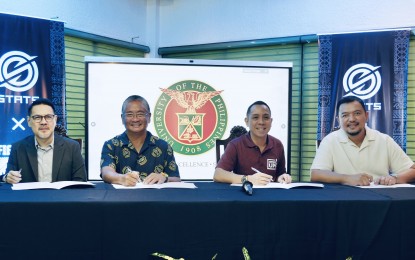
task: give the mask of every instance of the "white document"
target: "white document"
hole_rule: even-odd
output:
[[[117,184],[112,184],[112,186],[116,189],[157,189],[170,188],[189,189],[193,189],[197,188],[193,183],[181,182],[168,182],[166,183],[160,184],[146,185],[142,183],[138,183],[134,186],[131,186],[129,187]]]
[[[12,189],[13,190],[21,190],[42,189],[60,189],[71,186],[77,186],[81,185],[88,186],[92,186],[96,185],[90,182],[72,181],[60,181],[58,182],[35,182],[21,183],[13,184]]]
[[[409,184],[402,184],[386,185],[375,185],[372,181],[369,186],[357,186],[355,187],[364,188],[392,188],[409,187],[415,187],[415,185]]]
[[[299,187],[310,187],[323,188],[324,186],[323,184],[317,183],[299,182],[287,184],[283,183],[272,182],[266,185],[253,185],[253,187],[254,189],[259,188],[274,188],[289,189]],[[231,184],[231,186],[242,186],[242,184]]]

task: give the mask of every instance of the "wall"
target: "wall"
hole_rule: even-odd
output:
[[[329,33],[415,26],[415,16],[413,12],[415,8],[415,0],[397,0],[393,1],[385,0],[265,0],[256,1],[248,0],[210,0],[200,1],[178,0],[161,1],[160,8],[160,47],[188,45],[209,43],[292,36],[325,33]]]
[[[65,22],[65,27],[90,33],[130,42],[133,37],[140,36],[134,40],[135,43],[146,45],[145,38],[147,4],[147,0],[35,0],[28,0],[8,1],[4,0],[0,2],[0,12],[29,16],[48,19],[53,18]]]
[[[414,0],[306,0],[198,0],[58,0],[30,0],[8,1],[2,0],[0,4],[1,12],[11,13],[46,18],[59,17],[65,24],[67,28],[83,31],[124,41],[131,42],[133,37],[137,37],[133,42],[151,47],[150,57],[158,57],[157,48],[163,47],[258,39],[325,33],[404,27],[410,27],[415,26],[415,16],[412,12],[415,8]]]

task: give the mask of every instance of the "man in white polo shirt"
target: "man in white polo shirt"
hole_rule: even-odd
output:
[[[374,184],[391,185],[399,183],[407,183],[415,181],[415,167],[414,163],[391,137],[378,131],[371,129],[366,126],[368,115],[363,102],[360,98],[353,96],[345,96],[337,103],[338,118],[340,125],[340,129],[329,134],[322,141],[318,149],[310,170],[311,174],[311,181],[330,183],[337,183],[356,186],[365,186],[374,181]]]

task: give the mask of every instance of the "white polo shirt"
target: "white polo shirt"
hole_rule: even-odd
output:
[[[376,177],[386,176],[392,173],[396,174],[411,167],[414,163],[391,137],[376,130],[371,129],[366,126],[366,135],[360,147],[354,144],[348,137],[344,130],[340,129],[329,134],[322,140],[312,164],[311,169],[328,170],[343,174],[351,174],[366,173]]]

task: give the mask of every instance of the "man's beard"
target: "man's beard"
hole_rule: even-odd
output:
[[[351,136],[357,136],[359,134],[361,134],[359,133],[363,130],[361,129],[355,132],[346,132]]]
[[[347,133],[352,136],[356,136],[362,131],[358,131],[358,132],[349,133],[351,132]]]

